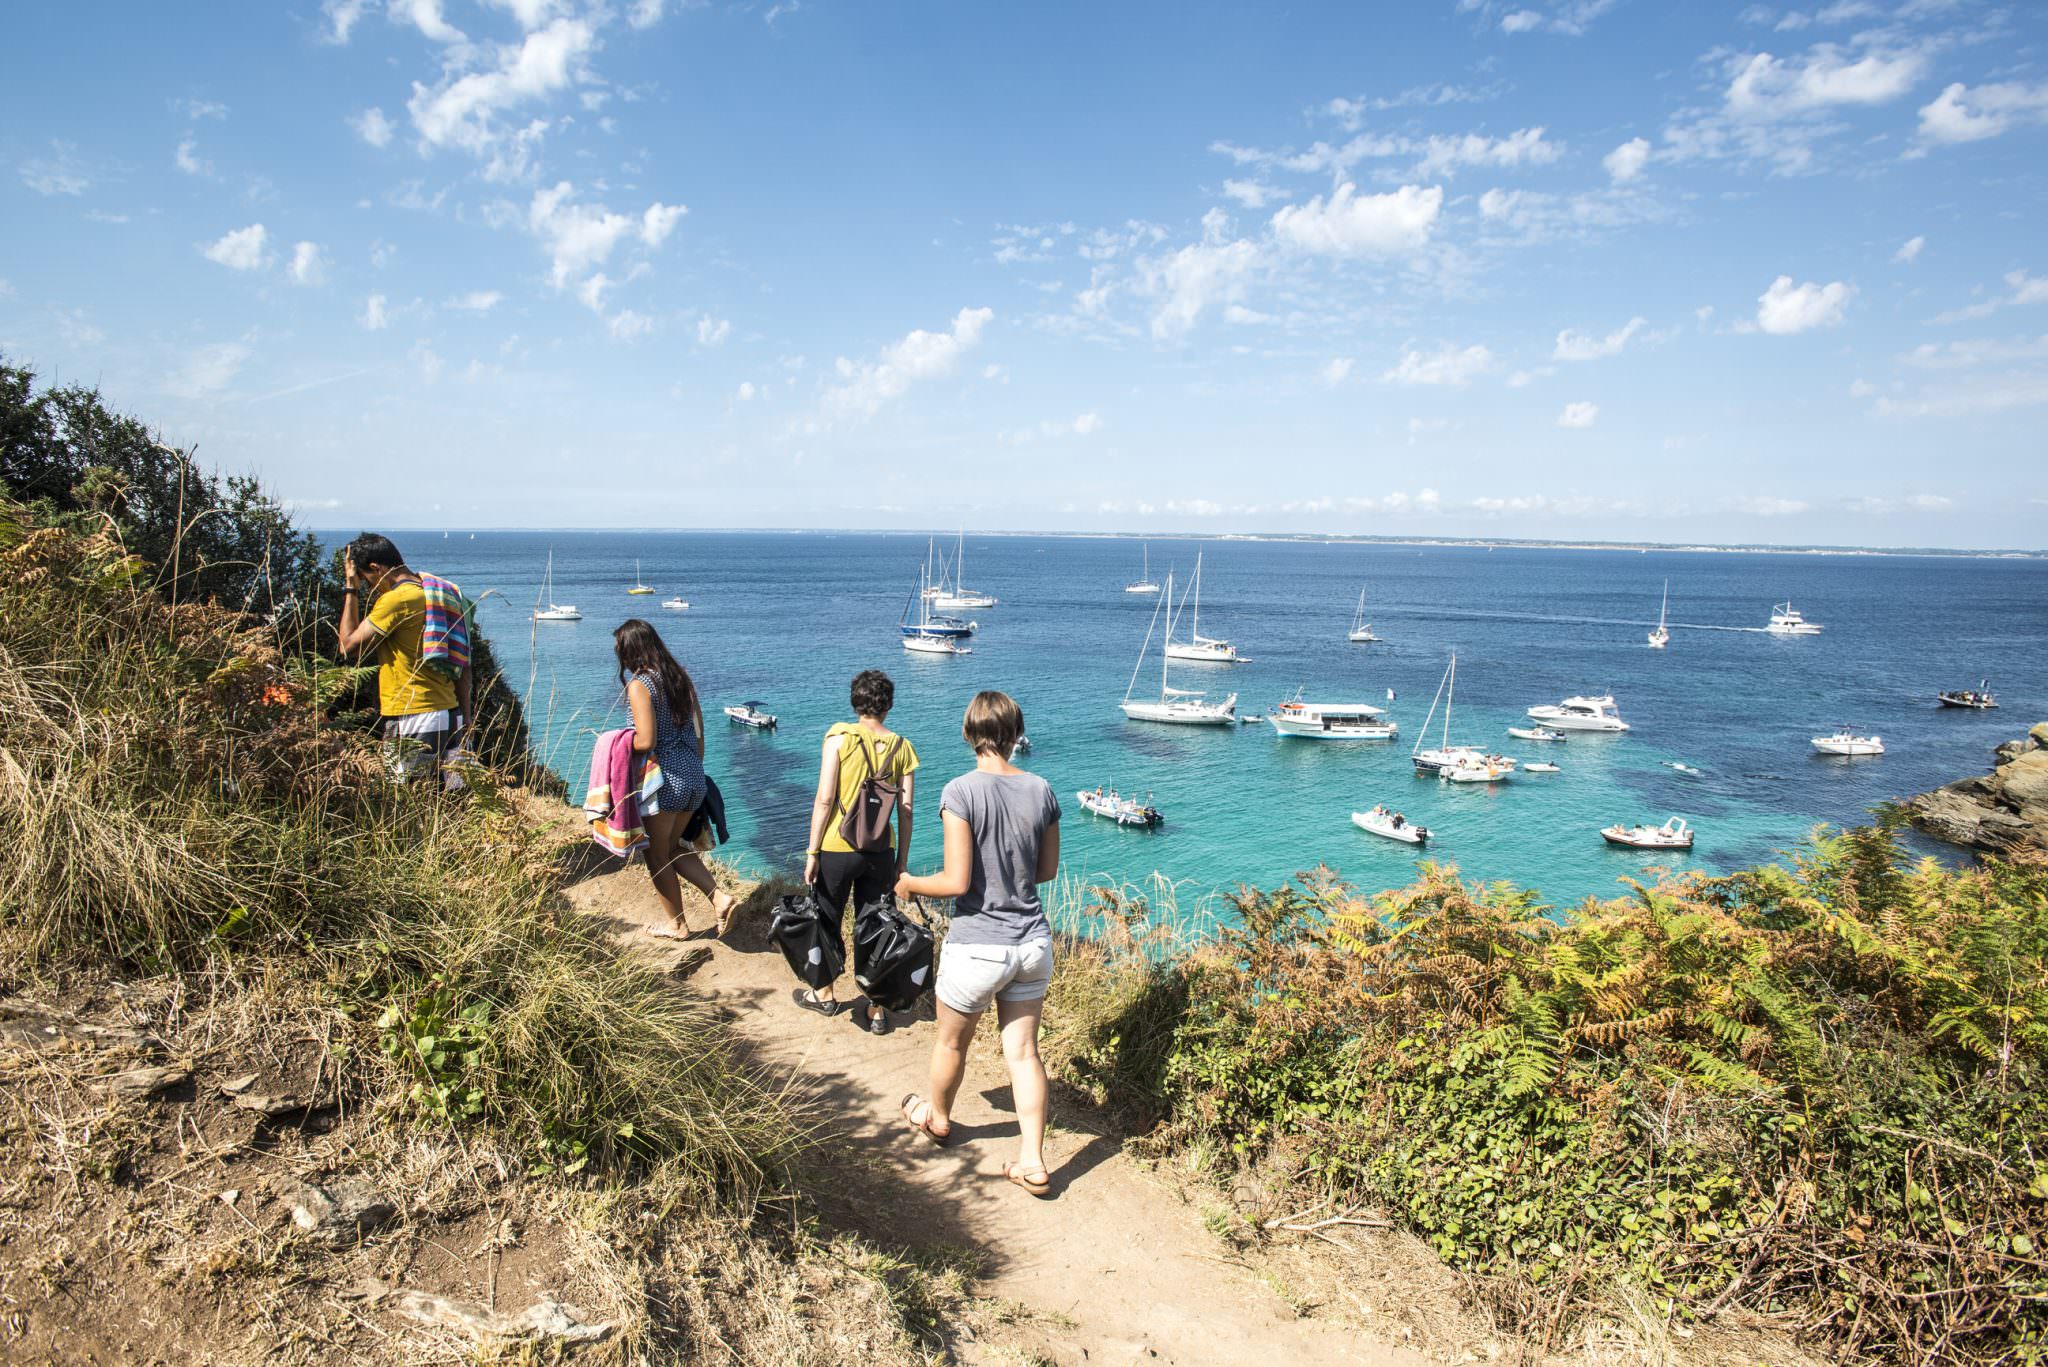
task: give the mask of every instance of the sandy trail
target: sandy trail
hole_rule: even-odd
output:
[[[756,1060],[822,1107],[830,1132],[820,1189],[809,1192],[830,1221],[891,1246],[971,1250],[979,1269],[975,1290],[1033,1311],[1022,1334],[1033,1357],[1058,1363],[1409,1364],[1427,1359],[1333,1325],[1301,1318],[1255,1273],[1226,1259],[1227,1247],[1204,1228],[1198,1211],[1124,1155],[1118,1138],[1079,1127],[1090,1122],[1056,1100],[1046,1154],[1056,1185],[1055,1199],[1036,1200],[1002,1180],[1002,1164],[1015,1155],[1015,1129],[1001,1054],[988,1035],[977,1040],[955,1116],[953,1146],[934,1148],[901,1125],[898,1108],[907,1092],[925,1092],[933,1030],[928,1011],[878,1039],[858,1027],[863,1011],[822,1018],[791,1003],[792,974],[765,937],[766,911],[750,907],[725,944],[702,937],[681,944],[643,934],[664,919],[643,868],[612,866],[575,884],[571,898],[586,911],[609,918],[621,937],[665,967],[686,970],[689,987],[728,1010]],[[954,1348],[965,1361],[1016,1361],[959,1341]],[[711,918],[699,902],[691,921],[701,929]]]

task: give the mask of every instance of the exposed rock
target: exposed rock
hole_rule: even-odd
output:
[[[310,1183],[289,1183],[279,1194],[290,1204],[293,1223],[330,1247],[349,1247],[396,1216],[397,1205],[350,1179],[336,1179],[323,1186]]]
[[[466,1332],[480,1339],[551,1340],[567,1343],[596,1342],[613,1334],[615,1325],[585,1323],[576,1311],[544,1293],[539,1300],[519,1313],[510,1315],[494,1311],[483,1305],[417,1290],[395,1289],[373,1278],[365,1278],[343,1294],[344,1298],[358,1300],[380,1307],[386,1304],[419,1323]]]
[[[1967,778],[1907,801],[1906,808],[1915,827],[1941,840],[1989,852],[2008,853],[2027,846],[2048,848],[2048,721],[2032,727],[2027,738],[2004,743],[1994,751],[1994,768],[1988,776]]]
[[[188,1081],[191,1075],[189,1070],[174,1066],[145,1066],[90,1080],[88,1084],[94,1091],[107,1096],[145,1097],[159,1094]]]

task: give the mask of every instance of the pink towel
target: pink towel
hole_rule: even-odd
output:
[[[634,730],[628,726],[599,734],[593,748],[587,792],[583,809],[590,824],[593,840],[610,853],[622,858],[646,847],[649,842],[640,816],[646,799],[660,790],[661,769],[651,754],[643,757],[633,750]]]

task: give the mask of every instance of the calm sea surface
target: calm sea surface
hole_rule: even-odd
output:
[[[653,620],[705,694],[710,766],[733,812],[732,862],[751,871],[788,870],[801,860],[823,729],[846,716],[846,683],[859,668],[881,667],[897,681],[896,726],[923,756],[915,855],[922,865],[939,859],[938,785],[971,764],[957,726],[974,691],[1000,687],[1022,703],[1035,750],[1019,762],[1047,775],[1062,798],[1066,871],[1136,884],[1166,876],[1193,918],[1213,890],[1244,882],[1269,885],[1323,862],[1369,889],[1408,882],[1418,853],[1353,828],[1349,813],[1385,801],[1438,833],[1426,855],[1457,864],[1466,876],[1536,887],[1552,903],[1617,894],[1620,880],[1673,858],[1608,848],[1596,833],[1606,823],[1686,817],[1700,836],[1681,866],[1722,870],[1777,857],[1819,823],[1856,823],[1874,804],[1985,770],[1992,746],[2048,715],[2048,561],[1203,542],[1202,631],[1231,639],[1252,662],[1233,667],[1175,663],[1174,686],[1237,692],[1244,712],[1293,696],[1386,705],[1402,732],[1391,744],[1279,741],[1269,727],[1187,728],[1127,721],[1119,712],[1156,600],[1120,591],[1139,572],[1139,543],[1126,540],[969,536],[969,586],[996,595],[965,658],[914,656],[901,648],[896,625],[926,550],[926,538],[863,534],[499,532],[400,535],[410,561],[486,594],[481,621],[529,708],[535,742],[580,799],[594,729],[625,724],[610,633],[628,615]],[[1563,772],[1492,785],[1452,785],[1414,777],[1407,757],[1453,649],[1459,657],[1453,738],[1560,763]],[[1575,693],[1613,693],[1631,732],[1535,746],[1505,736],[1526,707]],[[1159,831],[1123,831],[1080,811],[1073,793],[1100,784],[1151,795],[1168,819]],[[1808,739],[1845,722],[1883,735],[1885,756],[1851,760],[1817,757]],[[1938,709],[1934,692],[1989,678],[2004,707],[1989,714]],[[552,549],[556,601],[577,604],[584,621],[534,624],[529,617]],[[1787,596],[1826,632],[1787,640],[1756,630]],[[771,734],[730,725],[718,708],[758,698],[782,719]],[[1151,541],[1153,578],[1193,568],[1196,542]],[[1674,640],[1660,653],[1644,646],[1668,575]],[[1345,640],[1361,585],[1379,645]],[[1158,696],[1157,636],[1137,689]],[[637,564],[658,597],[628,597]],[[657,607],[671,593],[690,601],[687,613]]]

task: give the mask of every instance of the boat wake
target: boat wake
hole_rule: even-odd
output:
[[[1627,619],[1614,619],[1586,616],[1554,615],[1432,607],[1413,610],[1437,617],[1454,617],[1472,620],[1522,621],[1546,623],[1608,625],[1627,627],[1655,627],[1656,623]],[[1666,626],[1671,629],[1759,634],[1769,634],[1766,628],[1728,625],[1667,622]],[[1400,610],[1387,608],[1388,613]]]

